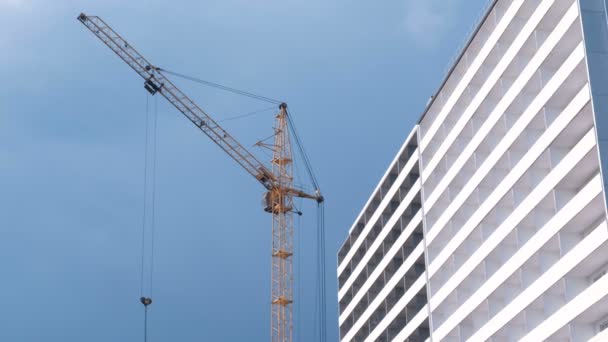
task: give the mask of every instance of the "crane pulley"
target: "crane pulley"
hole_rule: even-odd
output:
[[[271,342],[291,342],[293,337],[293,253],[294,249],[293,238],[294,223],[293,218],[294,210],[293,197],[311,199],[321,204],[324,200],[313,177],[315,191],[311,193],[294,187],[292,150],[290,132],[290,120],[285,103],[280,103],[276,120],[274,142],[271,146],[273,156],[269,167],[264,164],[234,138],[211,117],[165,76],[164,70],[151,63],[130,44],[99,17],[81,13],[77,19],[138,74],[144,79],[144,88],[152,95],[160,94],[252,176],[264,186],[266,190],[264,210],[272,215],[273,220],[272,229],[271,334]],[[151,300],[142,297],[142,303],[147,308],[151,304]],[[299,149],[303,152],[297,135],[293,132]],[[308,168],[308,160],[304,158]]]

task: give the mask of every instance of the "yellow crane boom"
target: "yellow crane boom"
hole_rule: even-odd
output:
[[[163,74],[162,70],[151,63],[130,44],[99,17],[81,13],[77,19],[138,74],[144,79],[144,88],[153,95],[159,93],[243,168],[254,177],[267,189],[264,210],[272,214],[271,319],[271,342],[291,342],[293,338],[293,228],[293,197],[309,198],[323,203],[323,198],[318,189],[313,194],[293,187],[293,164],[291,144],[289,132],[287,106],[284,102],[279,105],[279,112],[276,117],[274,143],[271,147],[273,154],[270,168],[266,166],[234,138]]]

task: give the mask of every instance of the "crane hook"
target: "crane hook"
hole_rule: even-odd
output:
[[[152,299],[147,297],[141,297],[140,300],[141,303],[146,307],[152,304]]]

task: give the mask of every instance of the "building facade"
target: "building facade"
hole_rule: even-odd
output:
[[[338,255],[339,313],[340,341],[608,341],[608,233],[606,200],[608,175],[608,0],[495,0],[458,59],[354,223]]]

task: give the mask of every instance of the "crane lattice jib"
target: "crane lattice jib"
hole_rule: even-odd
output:
[[[100,17],[82,14],[77,18],[105,44],[145,80],[145,88],[152,94],[159,92],[177,109],[182,113],[215,143],[227,153],[249,173],[259,181],[268,189],[272,188],[275,180],[272,172],[236,140],[194,102],[178,88],[157,68],[136,50],[129,43],[110,27]]]

